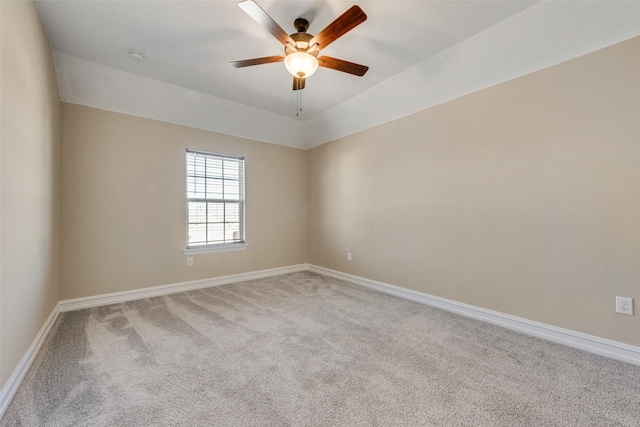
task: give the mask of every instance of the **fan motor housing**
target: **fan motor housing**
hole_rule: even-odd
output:
[[[314,37],[310,34],[305,32],[298,32],[289,35],[295,43],[297,48],[303,50],[308,49],[310,40]],[[295,52],[288,44],[285,48],[285,55]],[[320,52],[316,49],[309,53],[312,55],[317,57],[318,53]]]

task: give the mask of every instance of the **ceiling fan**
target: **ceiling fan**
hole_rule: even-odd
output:
[[[368,18],[359,6],[354,5],[315,36],[308,33],[309,23],[305,18],[299,18],[294,21],[294,26],[297,32],[289,35],[256,3],[252,0],[244,0],[238,4],[244,11],[284,45],[285,56],[271,56],[230,62],[233,66],[237,68],[277,62],[284,62],[287,69],[293,76],[293,91],[304,89],[306,78],[312,75],[319,66],[363,77],[369,67],[327,56],[318,56],[319,52],[337,39],[363,22]]]

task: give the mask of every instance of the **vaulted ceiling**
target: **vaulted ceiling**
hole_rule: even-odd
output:
[[[370,66],[364,78],[322,68],[308,79],[305,90],[292,92],[290,76],[281,62],[238,69],[229,66],[229,61],[282,54],[282,45],[239,8],[236,0],[211,1],[36,1],[36,6],[53,50],[61,100],[201,128],[238,136],[302,148],[312,147],[590,52],[640,34],[640,2],[425,1],[358,1],[369,19],[327,47],[323,54]],[[343,1],[287,1],[257,0],[261,7],[288,32],[294,33],[293,21],[300,16],[310,21],[309,33],[315,34],[355,3]],[[146,59],[138,62],[129,55],[132,48],[144,52]],[[302,102],[302,112],[296,116],[298,102]]]

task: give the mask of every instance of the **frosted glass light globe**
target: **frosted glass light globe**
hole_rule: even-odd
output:
[[[312,55],[305,52],[294,52],[286,55],[284,62],[287,69],[294,77],[309,77],[318,69],[318,60]]]

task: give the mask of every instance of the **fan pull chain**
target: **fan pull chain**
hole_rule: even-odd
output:
[[[297,107],[296,116],[299,118],[302,111],[302,90],[298,90],[297,93]]]

